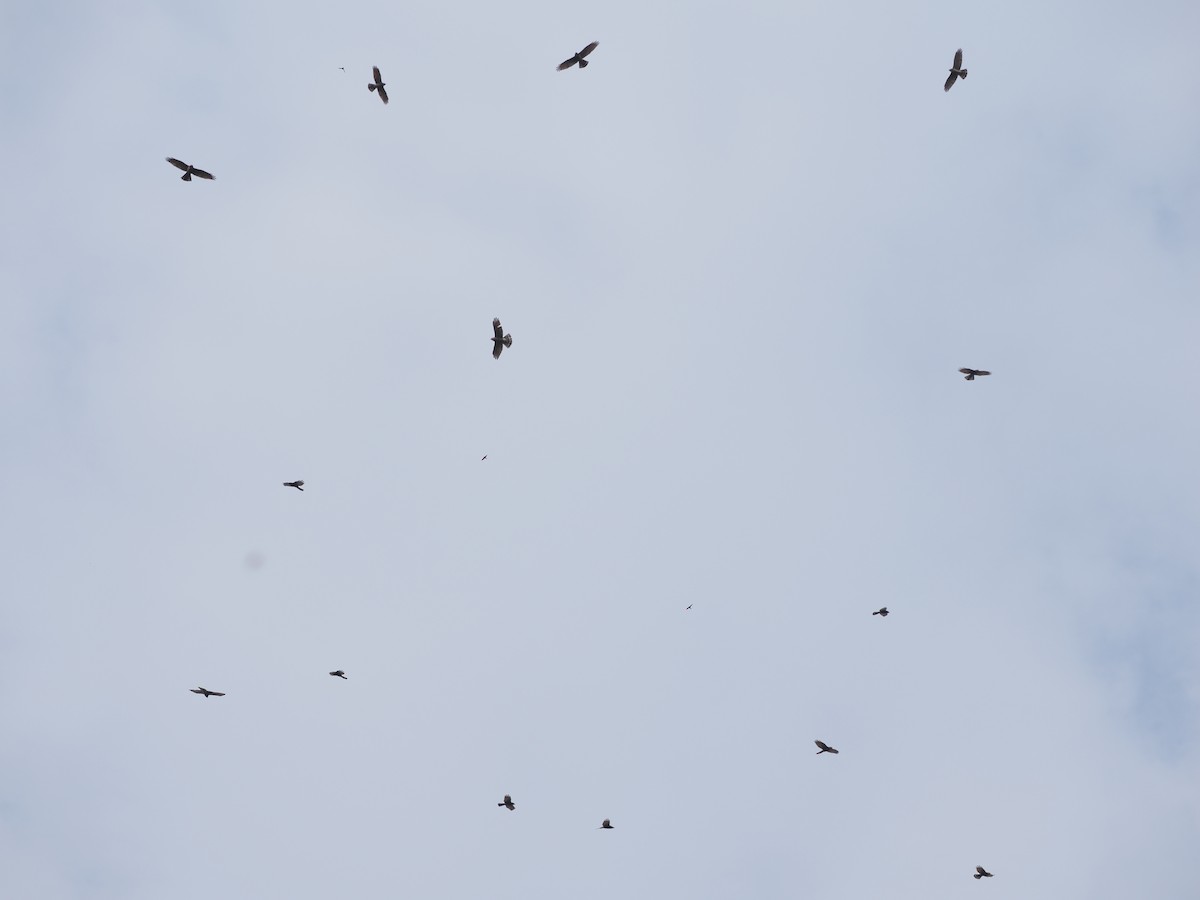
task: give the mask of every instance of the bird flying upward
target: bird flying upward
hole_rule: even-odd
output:
[[[962,68],[962,59],[963,53],[960,47],[956,52],[954,57],[953,66],[949,71],[950,73],[944,85],[944,90],[948,92],[959,77],[965,80],[969,70]]]
[[[302,480],[298,480],[296,481],[283,483],[283,486],[292,487],[303,492],[303,485],[306,483]]]
[[[602,823],[598,830],[601,829],[611,830],[614,828],[611,824],[609,819],[605,819]]]
[[[348,680],[343,670],[338,670],[329,672],[329,676],[338,677],[344,680]]]
[[[166,161],[185,173],[180,179],[186,182],[192,181],[192,176],[207,180],[214,180],[215,176],[205,171],[183,162],[177,159],[168,157]]]
[[[985,877],[989,878],[993,877],[993,874],[988,872],[981,866],[976,866],[976,873],[972,876],[977,880]]]
[[[388,103],[388,96],[385,89],[385,84],[382,80],[381,74],[378,66],[373,66],[373,72],[374,82],[368,84],[368,91],[377,92],[380,98],[385,105]]]
[[[211,691],[199,686],[197,689],[188,689],[193,693],[204,696],[206,698],[213,696],[221,697],[226,695],[222,692]]]
[[[577,53],[557,66],[557,71],[563,71],[577,64],[581,69],[587,67],[589,64],[586,59],[598,46],[598,42],[593,41]]]
[[[966,376],[964,380],[970,381],[974,380],[978,376],[989,376],[992,372],[985,370],[981,370],[964,367],[957,370]]]
[[[889,615],[889,612],[886,606],[872,613],[873,616],[878,615],[882,617],[885,617]]]
[[[504,797],[502,802],[498,803],[498,806],[506,808],[511,811],[515,810],[515,805],[512,800],[511,796],[506,794]]]
[[[504,334],[499,318],[493,318],[494,337],[490,340],[494,342],[493,357],[499,359],[504,347],[510,347],[512,344],[512,338],[510,334]]]
[[[819,755],[823,753],[831,753],[837,755],[839,751],[820,740],[816,740],[815,743],[819,748],[816,755]]]

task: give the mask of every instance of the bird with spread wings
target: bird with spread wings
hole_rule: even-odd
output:
[[[562,62],[556,67],[557,71],[563,71],[577,64],[580,69],[586,68],[589,64],[586,58],[589,55],[598,47],[598,42],[593,41],[570,58]]]
[[[377,92],[380,98],[385,105],[388,103],[388,96],[385,89],[385,82],[382,81],[380,70],[378,66],[373,66],[373,74],[374,82],[367,84],[369,91],[373,92]]]
[[[499,318],[493,318],[494,337],[491,339],[494,343],[494,347],[492,355],[495,359],[499,359],[504,347],[511,347],[512,343],[512,338],[510,334],[504,334]]]
[[[964,380],[970,381],[975,380],[976,377],[989,376],[992,372],[985,370],[981,370],[964,367],[957,370],[966,376]]]
[[[954,58],[953,66],[949,71],[950,73],[944,85],[944,90],[948,92],[959,77],[965,80],[968,75],[968,70],[962,67],[963,52],[961,48],[956,51]]]
[[[831,753],[837,755],[839,751],[820,740],[813,741],[819,748],[816,755],[819,755],[823,753]]]
[[[180,179],[187,182],[192,181],[192,176],[207,180],[214,180],[215,176],[190,164],[185,163],[180,160],[168,157],[166,161],[175,167],[181,170],[185,173]]]
[[[204,696],[206,698],[213,696],[221,697],[225,696],[226,693],[208,690],[203,687],[198,687],[197,689],[188,689],[193,693]]]
[[[498,806],[506,808],[511,811],[515,810],[515,805],[512,800],[511,796],[506,794],[504,797],[502,802],[498,803]]]

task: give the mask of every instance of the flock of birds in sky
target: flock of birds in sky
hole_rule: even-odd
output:
[[[598,46],[598,42],[594,41],[556,66],[558,72],[577,66],[582,69],[589,65],[588,57]],[[492,337],[494,359],[499,359],[504,348],[512,346],[512,336],[504,332],[499,318],[494,318],[492,324],[494,333]],[[214,180],[214,176],[208,172],[169,156],[166,161],[184,172],[181,180],[190,182],[194,177],[206,180]],[[943,88],[947,93],[959,78],[966,80],[969,71],[962,67],[963,53],[959,48],[955,53],[952,66]],[[383,104],[388,104],[389,100],[379,66],[372,66],[373,80],[367,84],[368,91],[378,95]],[[991,375],[990,371],[966,367],[958,369],[967,381],[972,381],[979,377]],[[826,754],[838,755],[839,751],[821,740],[816,740],[817,755]],[[203,687],[190,689],[192,693],[208,698],[225,696],[224,692],[209,690]],[[515,812],[516,806],[511,796],[506,794],[497,805]],[[977,880],[994,877],[981,866],[977,866],[973,877]],[[303,492],[305,483],[302,479],[282,483],[286,486]],[[886,605],[870,615],[885,618],[890,614]],[[327,674],[348,681],[344,670],[338,669]],[[613,830],[610,819],[604,819],[597,830]]]

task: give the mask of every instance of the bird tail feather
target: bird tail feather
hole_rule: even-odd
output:
[[[367,85],[370,92],[372,92],[376,91],[376,85],[372,83]]]
[[[580,68],[584,68],[588,66],[589,62],[586,60],[580,60],[578,64]]]
[[[191,173],[185,173],[180,179],[186,182],[187,181],[191,181],[192,177]]]
[[[960,71],[960,76],[962,79],[966,79],[968,74],[968,69],[964,69]]]
[[[505,335],[503,339],[504,346],[511,347],[512,345],[512,339],[511,335]]]

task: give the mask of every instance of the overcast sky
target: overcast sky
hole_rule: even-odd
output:
[[[1024,900],[1194,900],[1200,825],[1200,425],[1197,421],[1200,260],[1200,7],[1193,0],[936,3],[356,2],[40,3],[0,4],[2,196],[0,226],[0,895],[25,900],[151,900],[387,898],[635,900],[1020,898]],[[217,180],[182,183],[166,155],[209,169]],[[593,39],[601,42],[586,71],[553,68]],[[946,94],[941,87],[958,46],[971,74]],[[494,315],[514,337],[499,362],[490,356]],[[372,64],[383,69],[390,105],[366,91]],[[966,384],[960,365],[995,373]]]

